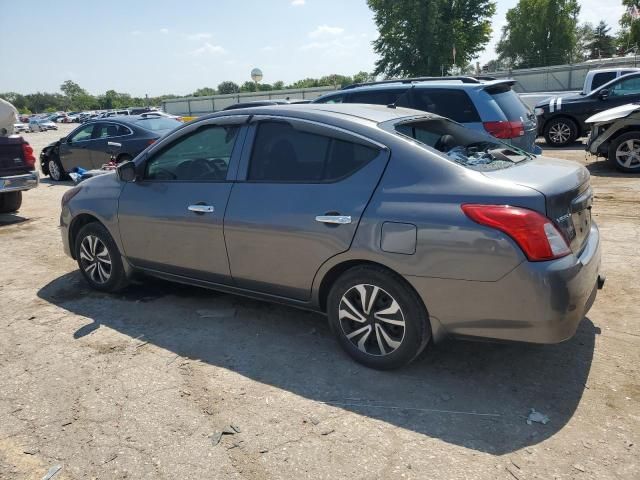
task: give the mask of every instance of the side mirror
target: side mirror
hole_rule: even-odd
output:
[[[137,174],[136,173],[136,164],[132,161],[128,161],[120,164],[116,169],[117,175],[120,180],[124,182],[133,182],[136,178]]]
[[[609,95],[609,90],[607,89],[603,89],[599,92],[598,96],[600,100],[605,100]]]

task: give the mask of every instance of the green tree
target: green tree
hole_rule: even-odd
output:
[[[235,83],[231,81],[224,81],[218,85],[217,90],[219,94],[230,94],[237,93],[240,91],[240,87]]]
[[[480,52],[490,39],[491,29],[491,19],[495,12],[495,2],[491,0],[368,0],[368,4],[374,13],[374,19],[379,31],[379,37],[373,42],[374,50],[380,57],[376,63],[375,74],[384,74],[388,76],[406,76],[439,75],[448,71],[452,65],[466,65]]]
[[[71,80],[66,80],[61,84],[60,89],[63,93],[65,95],[70,98],[87,94],[87,92],[83,89],[76,83]]]
[[[279,80],[279,81],[274,82],[272,86],[273,88],[273,90],[281,90],[285,88],[285,86],[284,82]]]
[[[600,21],[593,31],[593,35],[591,40],[587,45],[589,59],[592,59],[612,56],[615,52],[615,40],[613,36],[609,35],[611,28],[604,21]]]
[[[506,16],[507,24],[503,29],[502,36],[496,50],[502,60],[508,59],[513,67],[533,67],[567,63],[571,63],[577,40],[577,25],[576,21],[580,10],[577,0],[519,0],[518,4],[507,12]]]
[[[211,96],[216,94],[216,90],[212,88],[208,87],[198,88],[195,92],[193,92],[192,96]]]
[[[249,81],[245,81],[240,87],[239,91],[242,92],[253,92],[257,91],[257,88],[255,82]]]
[[[571,57],[572,61],[577,62],[588,60],[590,58],[590,46],[594,39],[595,29],[592,24],[587,22],[578,26],[576,30],[576,42]]]
[[[623,53],[634,49],[637,52],[640,47],[640,0],[622,0],[622,4],[626,7],[626,10],[619,22],[621,29],[618,36],[618,45]]]

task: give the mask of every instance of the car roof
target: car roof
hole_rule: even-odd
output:
[[[403,87],[407,89],[412,87],[419,88],[440,88],[444,87],[451,88],[451,87],[465,89],[483,89],[489,86],[504,84],[513,84],[516,80],[509,79],[478,80],[474,82],[463,81],[459,79],[453,78],[451,79],[441,79],[425,81],[418,80],[414,81],[399,80],[397,81],[385,81],[385,83],[376,83],[348,86],[336,92],[330,92],[327,96],[331,94],[346,92],[375,90],[392,89]]]
[[[362,104],[289,104],[273,106],[263,106],[223,111],[201,117],[197,120],[212,118],[220,116],[244,114],[261,115],[279,115],[290,116],[304,119],[306,113],[314,113],[329,117],[339,116],[343,119],[355,118],[372,122],[376,124],[393,120],[410,117],[439,118],[439,116],[422,111],[400,107],[392,108],[384,105]]]

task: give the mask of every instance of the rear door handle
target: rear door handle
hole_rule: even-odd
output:
[[[215,210],[213,206],[209,205],[199,204],[195,204],[193,205],[189,205],[187,210],[197,213],[201,214],[208,213],[214,213]]]
[[[315,217],[315,221],[327,224],[351,224],[351,216],[335,215],[321,215]]]

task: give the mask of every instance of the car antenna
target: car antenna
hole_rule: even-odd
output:
[[[397,103],[407,95],[408,95],[411,90],[415,87],[415,83],[413,83],[409,89],[408,89],[400,95],[396,99],[393,103],[387,105],[387,108],[396,109],[397,107]]]

